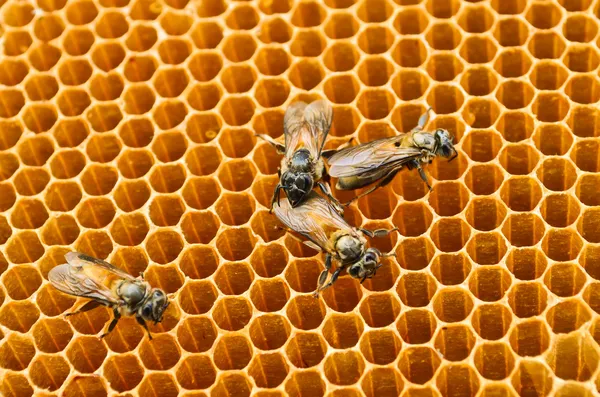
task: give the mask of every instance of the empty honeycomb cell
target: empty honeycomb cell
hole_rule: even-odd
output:
[[[556,264],[551,266],[544,278],[544,282],[550,291],[559,296],[564,297],[572,296],[577,294],[581,291],[586,281],[586,276],[578,266],[573,264]]]
[[[398,364],[398,366],[400,371],[409,382],[417,384],[425,384],[431,379],[439,367],[441,361],[439,356],[434,350],[429,347],[409,347],[402,350]]]
[[[562,379],[579,381],[580,382],[589,380],[597,368],[599,356],[592,338],[584,333],[571,333],[573,334],[559,335],[556,337],[553,345],[546,357],[546,361],[556,376]]]
[[[518,283],[513,285],[508,295],[508,302],[515,315],[520,318],[526,318],[538,315],[542,313],[545,310],[547,302],[547,292],[541,285],[533,282],[527,283]]]
[[[392,192],[390,188],[383,188],[367,196],[363,197],[358,200],[358,208],[365,217],[369,219],[386,219],[390,217],[394,208],[397,203],[397,198]],[[412,219],[406,219],[406,217],[399,221],[401,223],[405,223],[406,229],[414,229],[412,230],[407,230],[407,233],[417,233],[413,235],[422,234],[416,231],[423,227],[426,230],[431,221],[429,216],[424,212],[422,212],[420,219],[418,214]],[[408,225],[412,223],[414,226]],[[421,224],[424,226],[417,226]]]
[[[154,161],[152,155],[147,151],[143,149],[131,149],[123,152],[117,161],[117,165],[122,176],[129,179],[135,179],[146,175],[152,166]]]
[[[549,124],[540,126],[533,135],[533,139],[536,146],[544,155],[563,155],[568,152],[573,142],[573,136],[565,127],[558,125],[551,125]]]
[[[91,102],[89,96],[85,91],[77,89],[69,89],[71,90],[66,90],[59,94],[58,100],[57,100],[60,112],[66,116],[76,116],[80,115],[90,106]]]
[[[130,86],[124,94],[123,99],[125,104],[124,109],[126,113],[134,115],[140,115],[149,112],[152,108],[155,102],[155,95],[149,86],[141,85]]]
[[[170,98],[179,96],[186,88],[189,80],[184,70],[175,68],[171,69],[159,70],[159,71],[154,80],[154,85],[157,91],[160,96]]]
[[[95,38],[93,33],[89,29],[85,28],[69,28],[64,37],[63,38],[63,48],[66,53],[73,56],[77,56],[86,54],[90,49],[95,42]]]
[[[591,1],[587,0],[559,0],[559,4],[567,11],[573,12],[578,11],[584,11],[588,9],[591,4]]]
[[[463,320],[468,317],[473,308],[473,302],[471,296],[464,290],[456,288],[447,288],[439,291],[434,301],[433,306],[434,312],[439,319],[446,322],[458,322]]]
[[[506,344],[496,342],[498,343],[486,343],[479,346],[475,353],[474,359],[476,368],[483,377],[490,380],[499,380],[506,379],[511,373],[515,365],[515,360],[513,355]]]
[[[536,207],[542,197],[542,191],[540,185],[532,178],[525,176],[518,176],[508,179],[503,185],[500,194],[501,198],[504,202],[511,210],[521,212],[530,211]]]
[[[396,44],[392,50],[392,58],[401,67],[415,68],[421,66],[427,58],[427,49],[422,41],[417,38],[404,38]],[[378,51],[373,51],[373,49],[369,48],[370,51],[364,51],[370,54],[375,54],[387,51],[387,48],[382,48]],[[365,36],[369,39],[372,37]],[[360,43],[360,37],[359,39],[359,45]],[[377,37],[372,38],[376,39]]]
[[[215,272],[218,266],[219,260],[217,255],[213,248],[202,246],[194,246],[194,247],[187,249],[184,253],[180,263],[181,270],[189,277],[193,279],[200,279],[208,277]]]
[[[539,153],[532,147],[525,144],[517,144],[515,145],[508,145],[501,151],[499,159],[501,164],[510,174],[517,175],[526,175],[533,171],[539,160]]]
[[[4,54],[8,56],[14,56],[22,54],[26,52],[32,43],[32,39],[30,35],[27,31],[17,30],[12,30],[4,33],[3,36],[5,41],[4,48]]]
[[[219,171],[218,176],[221,186],[227,190],[234,191],[243,191],[250,187],[256,175],[256,170],[253,164],[246,160],[242,159],[238,159],[236,160],[231,160],[223,165]]]
[[[21,231],[23,232],[13,234],[6,244],[6,253],[8,260],[15,264],[28,263],[33,263],[43,255],[45,251],[44,247],[42,246],[36,233],[32,231]]]
[[[402,343],[393,331],[384,329],[380,330],[373,330],[366,333],[362,336],[360,344],[361,351],[365,359],[371,363],[379,365],[384,365],[389,364],[396,360],[397,357],[400,352]]]
[[[571,196],[563,194],[551,194],[545,198],[540,209],[542,216],[547,223],[555,227],[565,227],[573,224],[579,215],[580,211],[579,205]]]
[[[395,100],[393,96],[386,90],[376,89],[372,89],[362,93],[359,97],[357,103],[358,108],[365,118],[372,120],[376,120],[384,118],[388,115],[394,106]]]
[[[590,46],[582,45],[576,45],[569,48],[563,59],[563,63],[573,72],[588,72],[596,69],[600,61],[597,51]]]
[[[217,286],[222,293],[229,295],[239,295],[248,290],[253,280],[253,274],[249,267],[244,263],[226,263],[218,269],[214,279]]]
[[[600,147],[595,140],[582,140],[577,143],[571,152],[571,158],[579,169],[589,172],[598,172],[600,169]]]
[[[266,211],[261,211],[252,219],[251,226],[254,232],[262,238],[266,242],[276,240],[285,235],[285,230],[281,229],[276,218],[272,216]],[[246,223],[252,214],[253,208],[253,202],[247,201],[249,202],[242,207],[238,207],[237,212],[237,216],[242,216],[243,218],[231,221],[239,225]],[[244,213],[240,213],[240,211],[248,211]],[[219,207],[217,207],[217,211],[219,211]]]
[[[469,396],[474,397],[477,393],[480,387],[480,383],[477,375],[473,368],[467,364],[452,364],[442,368],[436,378],[436,385],[443,397],[460,396]]]
[[[434,224],[430,232],[430,236],[437,248],[444,252],[454,252],[458,251],[464,247],[471,233],[467,224],[459,218],[443,218]]]
[[[399,373],[394,368],[375,368],[368,371],[361,382],[361,387],[366,396],[370,397],[377,396],[398,396],[404,387],[404,383]]]
[[[257,167],[260,173],[268,175],[269,174],[276,174],[279,167],[281,163],[282,155],[277,152],[275,148],[271,145],[267,143],[262,143],[264,144],[259,144],[255,151],[254,150],[253,160]]]
[[[499,119],[496,127],[502,134],[505,139],[510,142],[518,142],[527,139],[532,135],[534,128],[534,123],[532,117],[526,113],[515,111],[504,112],[500,119]],[[546,126],[541,127],[545,128]]]
[[[290,51],[293,56],[304,57],[317,57],[323,52],[327,44],[325,39],[319,31],[315,30],[299,31],[294,37],[290,47]],[[349,63],[355,64],[357,60],[358,55],[352,46],[340,44],[330,48],[326,56],[329,65],[331,65],[330,69],[335,67],[339,64],[341,69],[339,71],[351,69],[351,67],[343,68]],[[263,57],[269,53],[280,56],[284,60],[288,57],[287,53],[282,53],[281,50],[266,47],[261,53]],[[265,62],[275,62],[278,60],[274,59],[270,61]],[[260,60],[260,63],[264,63],[266,60]]]
[[[194,353],[204,352],[208,350],[212,347],[217,336],[217,331],[213,322],[208,317],[187,317],[178,328],[177,333],[177,339],[181,347],[186,351]]]
[[[2,382],[0,385],[0,392],[7,397],[16,397],[20,396],[31,397],[34,391],[27,379],[24,375],[13,373],[8,373],[3,376]]]
[[[347,43],[335,43],[324,53],[324,64],[330,71],[337,72],[349,71],[355,67],[359,60],[360,55],[359,54],[355,47]]]
[[[226,193],[220,197],[216,204],[215,209],[221,221],[228,225],[241,225],[246,223],[250,218],[254,212],[254,200],[246,194],[234,194]]]
[[[57,15],[45,15],[40,18],[36,20],[34,24],[33,31],[35,35],[39,40],[44,41],[51,41],[59,37],[63,32],[65,27],[64,23],[61,18]]]
[[[414,34],[419,34],[423,33],[427,26],[429,22],[427,17],[425,13],[420,9],[416,8],[408,8],[399,12],[393,22],[395,28],[401,35]]]
[[[553,32],[536,32],[531,38],[528,45],[529,52],[536,58],[541,59],[554,59],[559,58],[565,50],[566,45],[562,37]]]
[[[291,328],[288,322],[283,316],[277,315],[263,315],[252,321],[250,325],[250,337],[254,346],[262,350],[273,350],[282,347],[287,341],[290,335]],[[289,352],[292,347],[291,343],[288,347],[288,356]],[[297,334],[296,338],[300,337],[305,334]],[[323,354],[326,347],[322,347]],[[319,342],[324,345],[324,340]]]
[[[130,212],[140,208],[146,203],[150,196],[151,192],[145,181],[137,180],[139,181],[122,181],[117,187],[114,193],[115,202],[120,209],[126,212]]]
[[[432,54],[427,64],[427,72],[434,80],[441,81],[452,81],[459,74],[463,71],[463,65],[460,60],[456,57],[447,53],[438,53],[436,54]],[[465,73],[470,73],[470,70]]]
[[[330,78],[325,81],[324,88],[325,94],[331,102],[338,104],[347,104],[353,102],[359,91],[359,84],[353,76],[349,75],[338,75]]]
[[[407,133],[411,131],[418,122],[418,118],[422,115],[425,110],[422,106],[414,104],[404,104],[395,108],[392,114],[392,124],[399,132],[403,133]]]
[[[597,246],[591,245],[585,247],[579,260],[579,264],[583,267],[590,276],[596,279],[600,277],[598,273],[599,271],[598,260],[600,252]]]
[[[140,346],[139,356],[145,368],[152,370],[167,370],[175,366],[180,358],[181,352],[175,340],[170,335],[155,335],[152,340],[145,339]]]
[[[175,260],[183,248],[184,243],[180,236],[177,232],[165,230],[163,231],[158,231],[150,236],[146,244],[146,249],[150,259],[159,264],[166,264]]]
[[[39,387],[50,391],[54,391],[60,388],[68,376],[70,371],[69,365],[64,358],[60,356],[44,355],[39,355],[30,365],[32,383]]]
[[[550,158],[543,162],[541,166],[537,171],[537,176],[547,189],[554,191],[562,191],[570,189],[574,184],[577,178],[576,171],[572,164],[564,159],[556,158]]]
[[[49,216],[44,204],[39,199],[30,199],[22,198],[17,202],[16,206],[11,214],[10,220],[13,227],[20,229],[36,229],[41,227],[45,223]]]
[[[256,81],[256,73],[254,69],[247,65],[232,65],[224,69],[221,75],[221,80],[226,90],[230,93],[243,93],[249,91]]]
[[[10,333],[0,346],[0,366],[6,369],[14,371],[21,371],[27,368],[35,354],[35,347],[28,337],[19,335],[15,333]]]
[[[562,18],[562,13],[560,9],[556,4],[550,3],[546,4],[543,3],[533,4],[528,10],[525,17],[532,26],[538,29],[550,29],[556,26]]]
[[[377,294],[375,295],[371,295],[363,301],[360,307],[360,313],[366,323],[371,327],[384,327],[393,323],[400,312],[400,306],[398,301],[388,294]]]
[[[107,232],[103,231],[90,230],[82,233],[80,238],[76,241],[75,250],[86,252],[92,256],[106,258],[113,249],[113,244],[110,237]]]
[[[257,280],[252,286],[250,292],[250,298],[257,310],[264,312],[273,312],[281,310],[288,301],[290,294],[288,286],[282,279],[277,278],[272,280]]]
[[[565,384],[558,389],[555,395],[559,397],[581,396],[590,397],[593,395],[591,391],[583,386],[572,383],[568,384]]]
[[[461,361],[467,358],[470,354],[475,344],[475,339],[471,329],[462,325],[457,326],[452,326],[442,327],[437,336],[434,343],[437,351],[439,352],[444,359],[451,361]]]
[[[19,167],[19,162],[18,157],[11,153],[6,152],[4,153],[0,153],[0,166],[1,164],[0,173],[0,181],[8,179],[12,176]]]
[[[73,243],[79,235],[80,231],[75,219],[69,215],[63,214],[56,217],[51,217],[41,230],[41,238],[43,243],[47,245],[68,245]]]
[[[493,160],[497,156],[498,152],[502,146],[502,141],[499,135],[496,134],[491,131],[483,130],[472,130],[465,138],[462,144],[462,148],[465,152],[472,160],[480,162],[485,162]],[[465,199],[468,199],[468,195]]]
[[[592,243],[596,243],[600,242],[600,225],[598,222],[598,210],[592,208],[584,211],[583,214],[578,223],[578,230],[581,236],[587,241]]]
[[[510,286],[511,282],[511,278],[510,274],[501,268],[497,267],[484,267],[482,268],[478,268],[474,271],[469,280],[469,287],[474,296],[483,301],[490,302],[496,301],[501,299]]]
[[[86,59],[69,59],[64,62],[61,65],[58,72],[59,77],[62,83],[69,86],[75,86],[83,84],[88,81],[91,76],[93,71],[92,67]]]
[[[111,235],[115,242],[121,245],[130,246],[139,245],[145,238],[149,230],[147,222],[144,216],[138,213],[131,214],[125,214],[121,215],[112,223],[110,231],[111,231]]]
[[[444,285],[457,285],[462,283],[468,276],[471,270],[471,264],[468,258],[462,254],[443,254],[436,257],[432,264],[431,271],[438,281]]]
[[[229,331],[235,331],[244,328],[249,322],[252,316],[252,307],[246,299],[241,297],[227,297],[218,301],[212,313],[213,319],[219,328]]]
[[[290,87],[284,80],[276,79],[264,79],[258,82],[255,92],[255,97],[258,103],[265,108],[276,107],[282,105],[288,97],[290,91]]]
[[[503,234],[513,246],[520,247],[536,245],[542,238],[545,232],[545,228],[541,219],[534,214],[528,213],[523,213],[519,214],[510,214],[502,229]]]
[[[474,228],[481,231],[490,231],[500,226],[507,214],[506,207],[496,200],[491,198],[485,198],[476,198],[470,201],[465,214],[467,222]]]
[[[551,307],[546,316],[548,323],[554,333],[568,333],[578,329],[585,323],[591,320],[591,314],[587,308],[583,304],[576,300],[568,300]]]
[[[5,150],[9,149],[13,147],[17,144],[23,133],[23,127],[20,122],[16,121],[0,121],[0,128],[3,128],[4,133],[0,139],[0,150]]]
[[[91,55],[93,63],[104,72],[108,72],[118,67],[123,61],[125,57],[125,51],[119,43],[107,41],[107,42],[96,45]]]
[[[215,365],[222,370],[232,370],[245,368],[249,363],[252,358],[253,351],[249,341],[242,334],[227,334],[218,341],[215,347],[215,355],[214,353]]]
[[[56,80],[52,75],[40,75],[31,76],[25,83],[25,89],[30,100],[35,101],[41,101],[48,100],[52,98],[57,94],[58,90],[58,84]]]
[[[15,266],[3,275],[3,284],[6,290],[6,293],[14,300],[21,300],[26,299],[32,295],[40,287],[42,280],[38,271],[34,268],[30,266]]]
[[[473,64],[478,64],[490,62],[496,56],[497,48],[492,41],[484,37],[473,36],[467,38],[464,40],[459,52],[460,56],[467,62]]]
[[[325,306],[321,301],[309,296],[304,296],[300,295],[290,300],[286,308],[287,317],[295,328],[303,330],[311,330],[317,328],[322,322],[325,316],[326,311]]]
[[[432,25],[429,29],[425,37],[431,47],[436,50],[453,50],[459,45],[462,39],[461,33],[452,25],[448,23],[443,22]]]
[[[391,47],[394,42],[394,34],[386,28],[382,26],[367,26],[361,33],[358,38],[358,44],[360,49],[367,54],[380,54],[386,52]],[[425,58],[426,49],[420,41],[410,40],[412,41],[405,41],[402,50],[400,47],[395,53],[399,57],[403,49],[410,50],[412,48],[412,55],[415,55],[415,48],[417,51],[417,55],[421,58]],[[410,60],[408,56],[405,58],[393,58],[397,62],[401,61],[410,64]],[[419,66],[422,61],[420,61]]]
[[[323,293],[323,298],[328,307],[329,307],[337,312],[343,312],[343,313],[351,311],[358,305],[362,297],[362,291],[359,285],[355,282],[356,281],[346,277],[340,279]],[[316,285],[313,286],[312,290],[316,289]]]
[[[414,310],[404,311],[396,325],[400,335],[405,342],[411,344],[419,344],[428,342],[433,337],[437,324],[435,317],[429,310],[421,309],[412,309]]]
[[[476,307],[471,318],[472,325],[474,329],[483,339],[490,340],[497,340],[502,338],[509,331],[512,320],[512,315],[506,306],[499,304],[484,304]]]
[[[343,12],[339,12],[331,15],[324,29],[325,34],[332,39],[344,39],[349,38],[355,35],[359,29],[359,24],[352,14]]]
[[[11,228],[7,220],[4,216],[0,216],[0,243],[5,244],[8,239],[11,236],[12,232]]]
[[[78,371],[82,373],[93,373],[101,366],[105,359],[107,354],[107,349],[100,339],[94,336],[80,336],[72,341],[66,351],[66,355],[73,367]]]
[[[123,74],[125,78],[129,81],[134,83],[146,81],[150,80],[155,72],[157,67],[157,63],[155,59],[149,56],[131,56],[125,64]]]
[[[196,282],[187,282],[179,295],[181,309],[185,312],[191,314],[202,314],[208,312],[213,305],[217,297],[217,291],[213,284],[207,281],[200,281]]]
[[[418,273],[407,273],[401,278],[397,287],[396,291],[404,304],[411,307],[424,307],[428,305],[435,293],[437,288],[435,280],[432,277],[425,273]]]
[[[250,263],[256,273],[261,277],[270,278],[280,274],[285,268],[288,262],[288,255],[284,247],[278,244],[269,244],[267,245],[259,245],[257,248],[252,254],[250,258]]]
[[[2,70],[0,73],[0,83],[6,86],[13,86],[17,85],[23,81],[27,75],[29,71],[27,64],[21,60],[6,59],[0,63]]]
[[[588,104],[597,102],[600,97],[600,90],[598,82],[593,76],[575,76],[569,80],[565,88],[565,93],[570,97],[572,101],[583,104]]]
[[[29,196],[37,195],[43,191],[50,180],[50,175],[46,170],[34,168],[25,168],[17,172],[13,180],[14,185],[17,191],[20,195]]]
[[[327,347],[324,340],[317,333],[307,332],[298,333],[291,339],[286,348],[286,353],[291,363],[298,368],[309,368],[318,365],[326,355]]]
[[[86,193],[96,196],[99,195],[104,195],[110,193],[113,189],[118,179],[118,174],[117,170],[110,166],[100,165],[91,165],[86,168],[81,177],[81,183]],[[56,192],[64,197],[66,193]]]
[[[498,82],[496,75],[487,67],[482,66],[469,69],[469,70],[464,73],[460,83],[467,93],[474,96],[483,96],[492,92],[495,88]],[[456,58],[452,57],[453,61],[450,61],[459,65],[460,65],[459,71],[462,71],[462,66]],[[439,71],[444,74],[448,72],[443,68],[444,64],[442,64]],[[447,80],[451,80],[454,78],[455,74],[448,76]]]
[[[184,205],[180,198],[175,196],[163,195],[161,196],[156,196],[150,204],[149,211],[150,218],[153,223],[158,226],[173,226],[178,223],[185,210]]]
[[[0,91],[0,118],[10,118],[18,115],[25,103],[25,98],[21,92],[14,89],[5,89]]]
[[[226,99],[223,102],[220,108],[221,115],[226,123],[233,126],[241,126],[249,122],[254,114],[255,110],[255,105],[251,99],[246,97],[231,97]],[[213,106],[216,106],[216,101]]]
[[[568,76],[568,72],[558,63],[551,61],[541,61],[535,66],[530,75],[530,79],[535,87],[541,90],[555,90],[560,88],[566,80]]]
[[[144,370],[135,356],[131,355],[125,355],[110,357],[103,366],[103,372],[111,388],[119,392],[122,392],[134,389],[141,381],[143,377]]]
[[[119,107],[113,104],[108,104],[104,105],[100,104],[92,107],[87,114],[87,120],[90,122],[92,129],[98,132],[104,132],[109,131],[117,127],[123,117]]]
[[[530,356],[532,357],[540,355],[546,351],[549,347],[550,341],[548,330],[544,322],[536,319],[518,323],[511,331],[509,339],[511,347],[519,356],[526,357]]]
[[[598,196],[594,195],[594,190],[597,185],[598,181],[597,177],[593,175],[583,175],[580,179],[576,187],[576,192],[577,196],[581,202],[587,205],[593,206],[594,205],[598,205]]]
[[[598,113],[596,107],[588,107],[580,106],[573,109],[569,118],[568,123],[571,128],[573,134],[579,137],[594,137],[598,135],[597,121],[598,117]]]

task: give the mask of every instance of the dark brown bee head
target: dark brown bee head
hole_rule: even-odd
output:
[[[138,311],[138,315],[147,321],[153,321],[155,324],[161,322],[164,313],[170,303],[166,295],[162,290],[155,288],[151,292],[146,299],[143,304]]]
[[[281,178],[281,184],[286,193],[290,204],[293,208],[297,207],[312,190],[314,185],[314,181],[311,174],[304,172],[297,172],[291,169],[283,174]]]
[[[443,129],[437,129],[434,133],[436,144],[434,152],[438,155],[444,157],[449,157],[454,154],[454,156],[448,161],[451,161],[458,156],[453,144],[453,138],[447,130]]]
[[[382,266],[380,262],[381,253],[378,249],[374,248],[370,248],[365,251],[365,253],[360,260],[360,261],[352,265],[348,269],[348,274],[354,278],[361,279],[361,284],[365,279],[373,277],[376,273],[376,270]]]

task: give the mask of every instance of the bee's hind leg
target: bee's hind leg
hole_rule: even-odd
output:
[[[101,335],[99,339],[102,339],[107,336],[107,335],[113,331],[117,324],[120,319],[121,315],[117,308],[116,307],[113,311],[114,316],[113,319],[109,325],[107,332]]]
[[[101,303],[95,300],[91,300],[88,302],[79,309],[73,312],[67,313],[66,312],[65,317],[86,312],[94,309],[97,307],[102,305]]]
[[[148,327],[147,323],[145,322],[143,318],[139,317],[136,317],[136,321],[144,328],[148,335],[150,341],[151,340],[153,339]]]
[[[352,199],[348,202],[343,204],[344,206],[348,206],[353,202],[371,193],[380,188],[385,186],[391,182],[399,171],[400,169],[397,170],[392,172],[382,179],[374,186],[368,190],[360,194]]]
[[[322,182],[318,182],[318,185],[321,191],[325,194],[335,207],[338,212],[342,215],[343,215],[344,211],[342,204],[332,195],[332,192],[328,184]]]
[[[328,287],[323,287],[327,279],[327,276],[332,264],[332,258],[331,254],[327,254],[326,256],[325,263],[325,268],[321,273],[319,276],[318,281],[318,285],[316,290],[313,295],[316,299],[319,295],[319,292]]]
[[[425,173],[425,172],[420,163],[417,166],[418,171],[421,178],[426,184],[430,191],[433,190],[430,184]]]

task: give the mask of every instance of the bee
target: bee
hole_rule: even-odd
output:
[[[146,321],[152,321],[156,324],[162,321],[163,315],[170,303],[165,292],[157,288],[152,288],[148,282],[144,281],[142,273],[139,278],[135,278],[122,270],[106,262],[78,252],[70,252],[65,255],[67,263],[59,265],[50,270],[48,277],[52,285],[61,292],[78,297],[90,298],[91,300],[75,312],[67,313],[66,316],[77,314],[91,310],[101,305],[106,306],[113,309],[114,316],[106,332],[99,338],[103,338],[113,330],[122,316],[134,315],[138,323],[143,326],[148,334],[150,340],[152,339]]]
[[[319,292],[331,286],[337,279],[342,271],[346,268],[349,275],[364,282],[368,278],[372,278],[381,266],[380,259],[386,257],[395,256],[395,253],[382,254],[377,248],[367,248],[367,241],[365,237],[383,237],[399,229],[395,228],[390,230],[380,229],[374,231],[351,227],[342,217],[333,205],[324,198],[313,191],[308,196],[301,206],[293,207],[287,199],[281,200],[280,204],[275,207],[274,212],[277,218],[285,225],[285,229],[292,233],[300,234],[308,240],[302,242],[317,251],[326,252],[325,268],[318,278],[318,287],[313,296],[318,297]],[[327,277],[334,258],[339,264],[326,285]]]
[[[430,107],[426,112],[419,118],[418,125],[408,133],[382,139],[324,154],[328,158],[329,170],[330,175],[338,178],[336,188],[340,190],[351,190],[361,188],[377,182],[372,188],[354,198],[348,204],[390,183],[398,172],[404,167],[411,169],[417,169],[422,179],[431,191],[432,190],[421,164],[431,163],[436,156],[448,158],[453,154],[451,161],[459,155],[453,145],[453,137],[446,129],[437,129],[433,132],[422,131],[429,120]]]
[[[322,151],[332,123],[333,113],[331,106],[325,100],[318,100],[309,105],[304,102],[296,102],[287,109],[284,118],[284,130],[285,144],[280,143],[266,134],[256,134],[261,138],[273,145],[279,153],[284,155],[278,173],[280,181],[275,188],[271,204],[271,213],[275,204],[280,198],[280,190],[284,190],[291,206],[294,208],[301,204],[308,194],[312,191],[316,184],[324,194],[338,206],[341,212],[340,204],[332,195],[329,186],[321,180],[327,177],[325,170],[325,165],[321,155],[326,155],[332,151]]]

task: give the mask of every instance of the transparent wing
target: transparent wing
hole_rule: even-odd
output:
[[[351,226],[343,219],[332,205],[322,197],[313,191],[302,205],[295,208],[292,208],[287,199],[281,199],[280,205],[276,206],[274,210],[275,214],[284,225],[308,239],[325,251],[330,252],[334,249],[329,238],[331,233],[340,230],[345,230],[354,236],[355,233]]]
[[[331,126],[333,117],[333,111],[329,103],[323,100],[313,102],[309,105],[303,102],[299,102],[295,103],[288,108],[284,117],[284,125],[286,152],[286,157],[291,157],[294,152],[301,148],[307,148],[314,158],[319,158],[327,136]]]
[[[129,274],[104,261],[76,252],[72,252],[65,255],[68,263],[60,265],[55,267],[49,272],[48,277],[52,285],[59,290],[68,294],[98,300],[105,303],[114,304],[118,303],[119,299],[114,291],[115,284],[125,279],[134,279]]]
[[[405,134],[393,137],[385,138],[342,150],[336,153],[328,159],[329,166],[329,174],[334,177],[349,177],[364,174],[371,174],[386,167],[397,168],[421,155],[421,151],[411,146],[403,146],[404,142]]]

